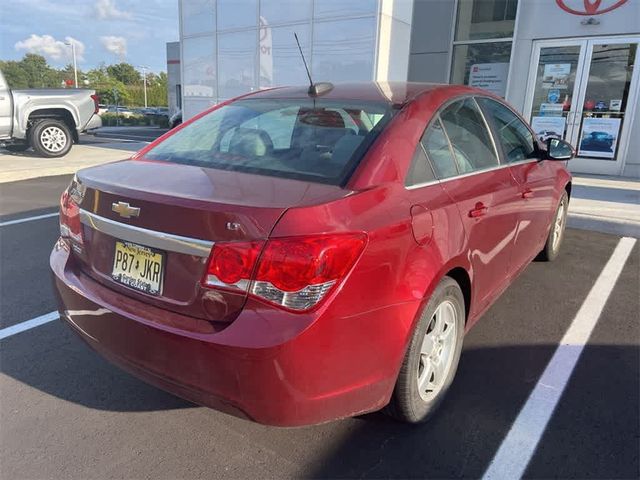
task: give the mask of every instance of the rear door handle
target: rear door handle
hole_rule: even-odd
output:
[[[534,196],[534,194],[533,190],[526,188],[522,193],[522,198],[526,199],[530,198]]]
[[[476,202],[475,208],[469,211],[469,217],[473,218],[477,218],[483,216],[487,213],[488,209],[482,202],[478,202],[477,204]]]

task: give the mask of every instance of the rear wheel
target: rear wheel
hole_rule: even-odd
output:
[[[539,259],[543,261],[553,261],[559,254],[566,226],[566,221],[569,199],[565,190],[562,196],[554,217],[545,246],[539,255]]]
[[[30,143],[33,148],[39,155],[50,158],[61,157],[68,153],[71,148],[73,141],[69,128],[63,121],[55,119],[40,119],[35,122],[30,129]]]
[[[446,276],[438,285],[420,317],[403,362],[387,413],[399,420],[410,423],[417,423],[425,421],[430,418],[440,404],[451,384],[456,373],[462,348],[465,320],[465,309],[463,295],[458,283]]]

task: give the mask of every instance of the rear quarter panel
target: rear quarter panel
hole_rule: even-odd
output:
[[[362,255],[347,278],[318,311],[304,319],[307,329],[290,347],[306,351],[299,358],[307,358],[311,365],[315,361],[329,372],[341,371],[339,378],[333,377],[330,382],[343,384],[344,389],[357,384],[384,385],[382,404],[388,401],[418,315],[441,277],[453,266],[468,265],[464,256],[460,252],[464,244],[464,233],[457,208],[438,184],[423,192],[420,198],[430,204],[433,221],[432,241],[419,245],[412,232],[411,217],[412,198],[409,191],[399,184],[386,184],[322,205],[288,210],[273,230],[271,237],[341,232],[365,231],[368,235],[368,242]],[[304,338],[314,339],[314,343],[307,345]]]
[[[89,122],[95,111],[95,105],[91,95],[96,93],[92,90],[80,89],[44,89],[40,90],[16,90],[12,92],[14,100],[14,137],[25,139],[30,115],[39,110],[48,109],[62,109],[69,112],[73,118],[77,130],[81,132]]]

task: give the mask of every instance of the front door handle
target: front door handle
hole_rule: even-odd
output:
[[[473,218],[477,218],[483,216],[487,213],[488,209],[482,202],[478,202],[473,209],[469,211],[469,217]]]
[[[525,199],[531,198],[535,195],[534,194],[533,190],[526,188],[522,193],[522,198]]]

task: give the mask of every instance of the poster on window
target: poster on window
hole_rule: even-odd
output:
[[[571,69],[571,64],[546,64],[544,67],[544,71],[542,83],[542,89],[553,89],[564,90],[568,88],[568,82]]]
[[[484,89],[499,96],[504,97],[506,93],[506,85],[509,67],[509,63],[485,63],[483,64],[473,64],[470,69],[468,86]]]
[[[563,115],[563,105],[555,103],[542,103],[540,106],[540,113],[539,111],[540,116],[553,116],[558,117]]]
[[[531,123],[532,128],[540,141],[545,142],[550,138],[554,138],[563,139],[565,128],[565,117],[534,116]]]
[[[578,154],[580,156],[596,157],[610,159],[614,159],[621,122],[620,118],[584,118],[583,122],[582,131]]]

